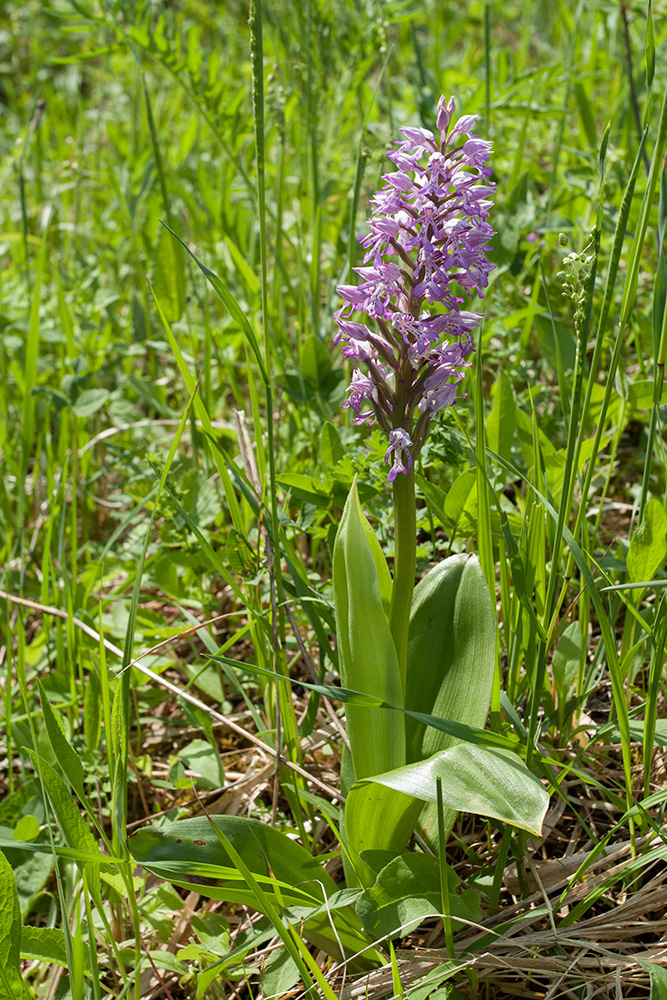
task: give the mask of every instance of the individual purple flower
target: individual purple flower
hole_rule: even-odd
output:
[[[349,397],[343,405],[351,408],[355,414],[353,421],[356,425],[368,421],[373,422],[374,414],[372,409],[361,412],[363,405],[367,402],[373,402],[374,398],[377,399],[377,392],[373,378],[364,375],[359,369],[354,369],[352,376],[352,381],[347,390]]]
[[[407,432],[403,428],[398,428],[391,431],[389,435],[389,446],[385,458],[385,462],[388,463],[390,457],[393,452],[393,463],[388,475],[388,481],[393,482],[399,472],[406,474],[409,472],[412,466],[412,458],[409,449],[413,444]]]
[[[390,437],[386,460],[394,455],[388,478],[392,483],[399,472],[408,475],[426,438],[432,416],[463,397],[456,393],[468,369],[473,348],[472,331],[481,323],[481,314],[462,308],[467,297],[483,297],[493,265],[487,259],[494,230],[488,221],[495,187],[488,164],[492,144],[473,134],[476,115],[464,115],[454,122],[455,100],[440,98],[437,111],[437,134],[420,127],[402,127],[403,140],[387,154],[397,169],[383,176],[383,186],[373,195],[369,231],[360,241],[365,250],[363,266],[354,269],[362,280],[356,285],[340,285],[337,290],[345,302],[334,315],[338,326],[333,342],[342,342],[343,354],[368,368],[368,376],[355,368],[345,405],[354,410],[354,422],[377,422]],[[368,323],[351,319],[355,312],[365,313]],[[432,311],[434,306],[444,307],[445,312]]]

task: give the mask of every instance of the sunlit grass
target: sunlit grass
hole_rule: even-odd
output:
[[[667,518],[662,386],[665,344],[664,11],[636,5],[534,4],[264,3],[261,103],[253,92],[248,10],[244,4],[6,3],[0,23],[0,96],[4,122],[0,171],[0,602],[5,752],[0,817],[8,913],[17,885],[18,907],[2,933],[22,936],[26,990],[38,997],[154,996],[164,982],[172,996],[285,995],[301,976],[336,992],[341,981],[272,909],[273,922],[208,899],[195,882],[181,894],[134,864],[125,837],[151,815],[172,821],[192,810],[248,815],[294,831],[314,856],[338,852],[342,705],[297,683],[335,684],[339,678],[331,588],[331,550],[345,500],[357,474],[361,501],[391,560],[393,554],[383,438],[352,425],[341,407],[348,375],[331,344],[335,288],[360,260],[356,240],[401,124],[432,125],[437,98],[450,93],[494,143],[496,263],[466,404],[438,420],[418,467],[418,573],[452,553],[477,552],[500,620],[490,730],[515,741],[553,795],[543,845],[483,820],[461,819],[448,846],[448,863],[478,889],[489,934],[482,948],[473,931],[430,922],[418,939],[436,950],[434,969],[471,947],[481,995],[513,995],[502,962],[529,978],[520,953],[490,932],[523,913],[530,947],[551,955],[549,916],[535,924],[541,878],[563,941],[595,941],[595,921],[619,905],[618,931],[605,939],[628,981],[649,984],[624,936],[621,904],[663,911],[658,832],[664,805],[659,750],[667,738],[662,722]],[[387,949],[387,988],[409,995],[421,975]],[[435,980],[474,996],[468,978],[447,966]],[[664,918],[656,913],[636,952],[661,940]],[[572,853],[578,877],[568,885],[561,864]],[[585,961],[572,975],[573,989],[593,974]],[[613,962],[594,973],[615,989]],[[557,959],[534,993],[555,981]],[[258,186],[257,139],[265,159]]]

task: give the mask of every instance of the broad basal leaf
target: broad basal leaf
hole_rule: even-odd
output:
[[[406,698],[406,709],[479,728],[484,727],[490,702],[495,662],[496,622],[487,586],[477,557],[460,554],[452,557],[436,565],[415,588],[409,632]],[[455,741],[451,735],[408,718],[406,728],[408,761],[419,761],[453,745]],[[435,850],[438,839],[436,810],[429,806],[422,811],[418,829]],[[448,809],[445,819],[446,833],[453,825],[455,813]]]
[[[409,765],[384,774],[374,776],[356,784],[377,783],[407,795],[432,803],[436,802],[436,778],[442,778],[442,796],[444,805],[450,809],[484,815],[526,830],[539,837],[549,800],[548,793],[538,779],[514,753],[505,750],[485,748],[470,744],[459,743],[450,749],[436,754],[427,760]]]
[[[411,795],[372,781],[354,783],[347,795],[344,828],[345,841],[360,883],[365,886],[372,886],[376,877],[375,869],[364,861],[362,853],[384,851],[396,856],[404,851],[423,807],[423,802]],[[348,876],[348,885],[353,881]]]
[[[426,917],[442,913],[442,901],[439,860],[431,855],[411,853],[402,855],[392,860],[379,874],[375,885],[364,891],[357,905],[357,910],[369,935],[375,939],[406,935],[416,928]],[[449,916],[458,917],[477,922],[482,918],[477,892],[470,888],[460,889],[461,883],[455,872],[448,865],[447,872],[449,903]]]
[[[355,483],[350,492],[336,537],[333,556],[333,584],[337,626],[337,636],[343,686],[381,699],[400,708],[403,704],[403,688],[397,656],[384,608],[377,566],[363,524],[364,516],[361,510]],[[398,766],[405,762],[405,726],[401,714],[380,708],[370,711],[347,704],[346,719],[355,776],[360,778]]]
[[[409,632],[406,709],[480,728],[484,727],[489,706],[495,659],[495,641],[496,623],[487,587],[477,557],[457,554],[436,565],[415,588]],[[408,760],[417,761],[451,745],[455,740],[450,736],[408,718],[406,723]]]
[[[359,919],[351,906],[336,910],[334,931],[332,919],[323,904],[337,892],[337,887],[320,862],[301,846],[277,830],[259,821],[230,816],[215,816],[214,822],[232,844],[272,903],[279,908],[305,907],[312,910],[314,915],[304,920],[302,932],[304,938],[340,960],[340,944],[349,958],[370,944],[362,931]],[[179,886],[196,889],[205,896],[244,904],[263,912],[261,902],[233,865],[229,856],[206,818],[193,818],[140,830],[129,839],[128,845],[134,857],[147,869]],[[351,965],[359,969],[375,967],[382,956],[372,949]]]

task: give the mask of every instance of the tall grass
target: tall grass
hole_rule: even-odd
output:
[[[330,344],[337,287],[359,262],[356,239],[401,124],[431,125],[437,97],[451,92],[494,141],[496,262],[466,404],[438,420],[417,472],[417,576],[434,560],[459,552],[478,552],[500,622],[490,728],[515,742],[552,792],[552,817],[538,858],[534,841],[493,823],[457,824],[447,859],[480,888],[488,926],[510,904],[511,861],[516,864],[517,898],[529,896],[536,864],[585,854],[553,918],[588,933],[586,921],[652,883],[664,797],[653,758],[667,738],[662,724],[667,471],[664,446],[666,132],[663,11],[637,4],[454,4],[348,3],[166,4],[59,0],[49,5],[7,2],[2,13],[0,91],[4,120],[0,195],[0,591],[5,760],[1,768],[0,843],[11,870],[3,902],[21,914],[1,932],[20,936],[27,992],[42,997],[143,996],[164,982],[174,996],[286,994],[297,981],[328,996],[336,980],[298,936],[298,919],[270,903],[261,920],[177,891],[133,866],[126,829],[212,804],[297,831],[305,848],[336,863],[343,713],[330,688],[339,675],[331,597],[331,551],[346,497],[356,474],[361,500],[390,559],[394,558],[382,437],[351,425],[341,407],[347,375]],[[441,962],[460,957],[464,939],[489,995],[505,995],[470,932],[453,926],[442,898]],[[627,839],[634,862],[584,888],[604,853]],[[415,983],[392,950],[390,980],[408,996]],[[449,968],[458,989],[473,995],[467,979]]]

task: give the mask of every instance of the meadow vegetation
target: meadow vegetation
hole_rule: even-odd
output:
[[[662,1],[337,0],[226,0],[6,0],[0,12],[0,666],[4,727],[0,765],[0,1000],[111,998],[426,997],[663,998],[667,990],[667,844],[661,827],[667,794],[664,705],[667,535],[664,366],[667,349],[667,5]],[[451,557],[478,556],[482,591],[469,606],[493,609],[487,638],[494,678],[487,722],[428,718],[429,731],[517,762],[550,798],[540,836],[522,812],[533,786],[516,784],[513,812],[470,808],[445,823],[446,770],[431,798],[436,834],[421,826],[404,850],[340,851],[351,825],[346,721],[376,711],[405,721],[357,684],[341,690],[341,603],[334,591],[334,544],[356,494],[379,543],[363,542],[377,564],[395,566],[392,503],[381,428],[354,424],[344,402],[352,368],[334,342],[338,285],[354,282],[369,209],[402,126],[434,128],[438,100],[444,93],[493,145],[493,269],[486,295],[469,306],[485,314],[459,403],[436,414],[416,465],[416,579]]]

